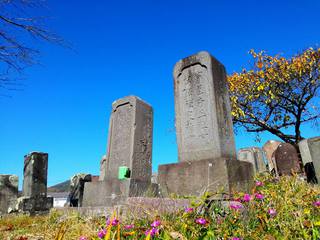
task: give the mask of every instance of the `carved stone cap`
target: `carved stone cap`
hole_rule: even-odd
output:
[[[117,100],[112,103],[112,111],[115,112],[119,106],[121,106],[130,103],[131,106],[135,106],[138,102],[150,108],[152,108],[151,105],[144,101],[140,98],[136,96],[132,95],[130,95]]]
[[[193,55],[192,55],[180,60],[175,64],[173,74],[175,79],[179,76],[184,69],[190,66],[197,64],[199,64],[207,68],[211,68],[211,64],[218,65],[224,69],[224,68],[223,64],[222,64],[208,52],[206,51],[201,51],[197,53]]]

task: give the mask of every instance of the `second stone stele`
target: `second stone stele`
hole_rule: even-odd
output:
[[[158,177],[161,191],[164,196],[169,195],[173,193],[179,195],[199,195],[205,191],[230,193],[234,190],[248,190],[253,178],[252,164],[247,162],[236,160],[236,154],[228,89],[226,79],[225,67],[207,52],[200,52],[196,54],[181,60],[175,65],[174,72],[175,116],[178,150],[179,163],[173,164],[160,165],[158,171]]]
[[[130,96],[115,101],[112,105],[112,112],[110,120],[107,157],[103,160],[100,170],[100,177],[98,182],[86,182],[84,188],[83,207],[94,206],[111,206],[122,203],[129,197],[134,197],[143,196],[147,192],[151,185],[152,163],[152,141],[153,119],[153,111],[151,106],[135,96]]]

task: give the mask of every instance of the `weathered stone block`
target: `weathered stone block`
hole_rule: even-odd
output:
[[[308,175],[310,174],[315,176],[308,176],[308,179],[312,179],[310,180],[315,183],[320,183],[320,137],[313,137],[315,138],[311,138],[303,140],[299,143],[299,148],[301,155],[302,161],[305,167],[308,166],[311,168],[313,168],[306,172]]]
[[[6,214],[10,208],[14,208],[18,195],[18,176],[14,175],[0,175],[0,215],[2,214]]]
[[[108,142],[108,152],[105,163],[105,175],[102,182],[90,183],[85,183],[83,206],[109,206],[115,203],[113,199],[124,199],[131,196],[142,196],[149,188],[151,184],[152,164],[152,141],[153,119],[153,112],[152,107],[137,97],[133,96],[129,96],[115,101],[112,105],[112,113],[110,119]],[[118,178],[119,168],[127,168],[130,172],[130,177],[122,180]]]
[[[47,180],[48,158],[48,154],[41,152],[31,152],[24,157],[24,169],[23,192],[23,196],[28,197],[32,197],[36,198],[41,197],[47,197]]]
[[[223,157],[232,159],[236,159],[236,155],[229,97],[226,79],[225,67],[207,52],[199,52],[199,53],[181,60],[175,65],[174,70],[175,111],[176,113],[175,119],[178,149],[178,157],[180,162],[189,161],[195,161],[205,159],[211,159]]]
[[[90,182],[92,181],[92,177],[91,174],[80,173],[73,176],[70,180],[70,192],[69,196],[70,206],[77,207],[83,206],[82,205],[84,189],[85,182]]]
[[[194,195],[198,196],[202,194],[206,191],[229,195],[232,191],[237,190],[248,191],[252,185],[253,175],[252,164],[247,162],[221,158],[214,159],[193,161],[174,164],[160,165],[158,170],[159,184],[163,195],[168,196],[173,193],[182,196]],[[223,192],[219,191],[223,190]]]
[[[267,166],[264,160],[264,153],[261,148],[255,147],[252,147],[248,148],[243,148],[238,151],[238,160],[243,161],[249,162],[253,164],[253,167],[254,173],[260,173],[268,171]]]
[[[300,173],[301,171],[299,160],[298,152],[294,146],[288,143],[280,143],[274,154],[278,172],[279,175],[289,175],[293,173]]]
[[[16,210],[20,211],[21,212],[28,212],[32,214],[38,213],[41,212],[46,212],[50,210],[53,206],[53,197],[36,197],[38,198],[32,197],[19,197],[17,201]]]
[[[101,160],[100,163],[100,170],[99,181],[103,181],[105,178],[106,172],[107,160],[107,156],[105,155],[103,155]]]

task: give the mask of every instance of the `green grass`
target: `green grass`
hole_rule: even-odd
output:
[[[242,209],[236,209],[228,207],[223,207],[215,201],[210,201],[210,194],[205,195],[193,203],[189,211],[182,210],[178,213],[153,217],[155,215],[146,216],[124,217],[112,216],[111,220],[115,218],[121,221],[107,224],[105,217],[95,218],[83,217],[76,213],[66,215],[58,211],[53,210],[49,215],[31,217],[24,215],[17,215],[7,216],[0,219],[0,239],[28,240],[53,239],[71,239],[76,240],[80,238],[94,240],[98,239],[98,232],[106,231],[103,239],[221,239],[265,239],[270,240],[277,239],[312,239],[316,240],[320,239],[320,208],[316,203],[320,198],[320,191],[319,186],[312,186],[300,180],[296,177],[282,177],[278,179],[270,176],[261,176],[256,179],[264,184],[260,186],[255,186],[250,193],[234,193],[234,198],[242,203]],[[154,236],[146,235],[146,231],[153,229],[151,223],[158,225],[154,229]],[[130,229],[125,229],[125,225],[135,225]]]

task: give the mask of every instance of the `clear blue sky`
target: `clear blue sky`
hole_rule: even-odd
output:
[[[224,64],[228,73],[238,71],[249,62],[248,52],[251,48],[267,50],[271,54],[280,53],[289,56],[310,46],[316,46],[320,40],[320,0],[256,1],[188,1],[153,1],[93,1],[57,0],[49,2],[50,26],[73,45],[74,51],[43,43],[37,45],[41,52],[41,65],[30,68],[26,71],[23,91],[11,92],[12,98],[0,98],[0,174],[19,174],[20,187],[22,182],[23,166],[23,156],[32,150],[49,152],[49,162],[48,185],[56,184],[79,172],[86,172],[98,175],[101,156],[106,153],[109,115],[112,101],[127,95],[137,95],[152,105],[154,110],[153,170],[156,171],[158,164],[177,162],[177,150],[174,127],[174,105],[172,72],[175,62],[182,58],[202,50],[207,50]],[[235,137],[237,148],[255,145],[260,147],[266,140],[275,138],[269,135],[262,135],[262,143],[254,142],[254,135],[241,133]],[[304,137],[317,136],[319,132],[304,127]]]

